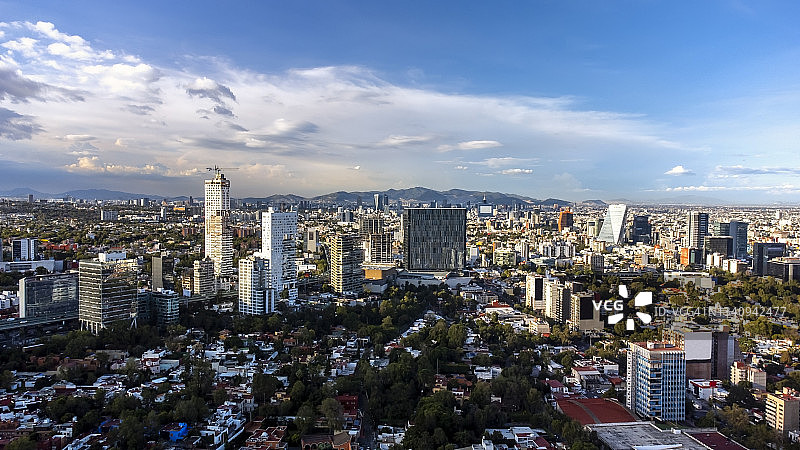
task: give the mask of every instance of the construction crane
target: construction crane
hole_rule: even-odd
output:
[[[239,168],[237,167],[228,167],[230,168],[219,167],[215,165],[212,169],[212,167],[208,167],[205,169],[209,172],[215,172],[216,175],[218,175],[224,170],[239,170]]]

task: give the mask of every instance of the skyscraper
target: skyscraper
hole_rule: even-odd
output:
[[[685,355],[683,349],[670,344],[651,342],[632,342],[629,347],[627,358],[627,391],[626,402],[629,409],[644,417],[655,418],[666,421],[680,421],[685,419],[686,372]]]
[[[174,267],[174,258],[165,252],[151,258],[152,273],[152,290],[157,291],[160,289],[171,290],[175,290]]]
[[[230,205],[230,181],[218,170],[213,180],[205,180],[205,256],[212,259],[214,266],[214,275],[219,278],[232,275],[233,264],[232,231],[229,225]]]
[[[347,292],[351,292],[360,293],[363,289],[363,285],[364,273],[361,267],[363,260],[363,251],[359,244],[359,236],[354,234],[342,235],[337,234],[332,237],[330,242],[331,264],[331,286],[334,292],[340,293]]]
[[[271,285],[269,265],[269,261],[258,256],[251,256],[239,260],[239,312],[243,314],[254,315],[261,315],[270,313],[275,310],[275,299],[277,295],[276,291]]]
[[[706,213],[694,211],[688,214],[688,222],[687,229],[688,247],[693,248],[704,249],[705,238],[708,234],[709,225],[708,218],[708,214]]]
[[[466,248],[466,208],[406,208],[403,212],[402,220],[403,238],[403,254],[407,270],[434,271],[447,271],[463,269],[465,264]]]
[[[383,211],[385,205],[384,204],[384,197],[381,193],[377,193],[375,194],[374,195],[374,206],[376,211]]]
[[[269,260],[270,286],[279,291],[287,290],[291,300],[297,298],[297,272],[296,259],[297,212],[277,212],[270,208],[262,216],[262,250],[259,256]]]
[[[566,208],[559,212],[558,221],[558,231],[559,233],[568,228],[572,227],[574,221],[574,217],[573,213],[568,209],[570,208]]]
[[[638,243],[651,244],[652,239],[651,238],[652,228],[649,222],[649,216],[645,215],[636,215],[633,217],[632,240],[634,244]]]
[[[602,226],[596,240],[616,245],[622,242],[625,230],[627,208],[625,204],[610,204],[603,221]]]
[[[732,220],[729,224],[730,229],[729,234],[733,239],[733,258],[740,259],[747,257],[748,231],[748,223],[746,222]]]
[[[100,253],[98,258],[93,260],[81,260],[79,266],[79,318],[81,325],[81,329],[96,333],[116,322],[125,322],[129,324],[136,316],[137,278],[137,263],[135,259],[125,259],[125,253]]]

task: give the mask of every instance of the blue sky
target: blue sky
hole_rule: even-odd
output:
[[[45,191],[98,187],[165,195],[199,194],[205,166],[240,167],[228,173],[234,196],[257,196],[291,192],[310,196],[337,190],[369,190],[419,186],[501,191],[541,197],[651,200],[690,194],[748,203],[800,200],[800,26],[800,5],[795,2],[543,2],[126,2],[0,2],[0,163],[11,169],[0,179],[0,190],[26,186]]]

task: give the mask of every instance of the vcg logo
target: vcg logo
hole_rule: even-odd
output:
[[[623,299],[607,300],[592,300],[596,310],[608,312],[608,324],[614,325],[625,318],[625,301],[631,298],[626,285],[619,285],[618,289],[619,295]],[[634,298],[634,306],[638,308],[653,304],[652,297],[652,292],[638,292]],[[645,324],[649,324],[652,320],[652,316],[647,313],[638,311],[634,314]],[[634,319],[629,317],[626,321],[626,330],[634,330]]]

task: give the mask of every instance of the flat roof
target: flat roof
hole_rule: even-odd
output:
[[[611,399],[603,398],[565,398],[557,400],[558,408],[568,416],[584,425],[599,424],[637,422],[636,418],[631,412],[618,402]]]
[[[673,432],[673,430],[662,430],[648,422],[601,424],[588,425],[591,430],[596,432],[599,439],[611,450],[633,450],[639,448],[671,448],[668,446],[680,446],[675,448],[679,448],[683,450],[708,450],[708,447],[684,432]],[[712,431],[710,430],[696,430],[700,431]]]
[[[747,448],[742,445],[723,435],[718,432],[689,432],[688,434],[693,438],[710,448],[716,450],[741,450]]]

